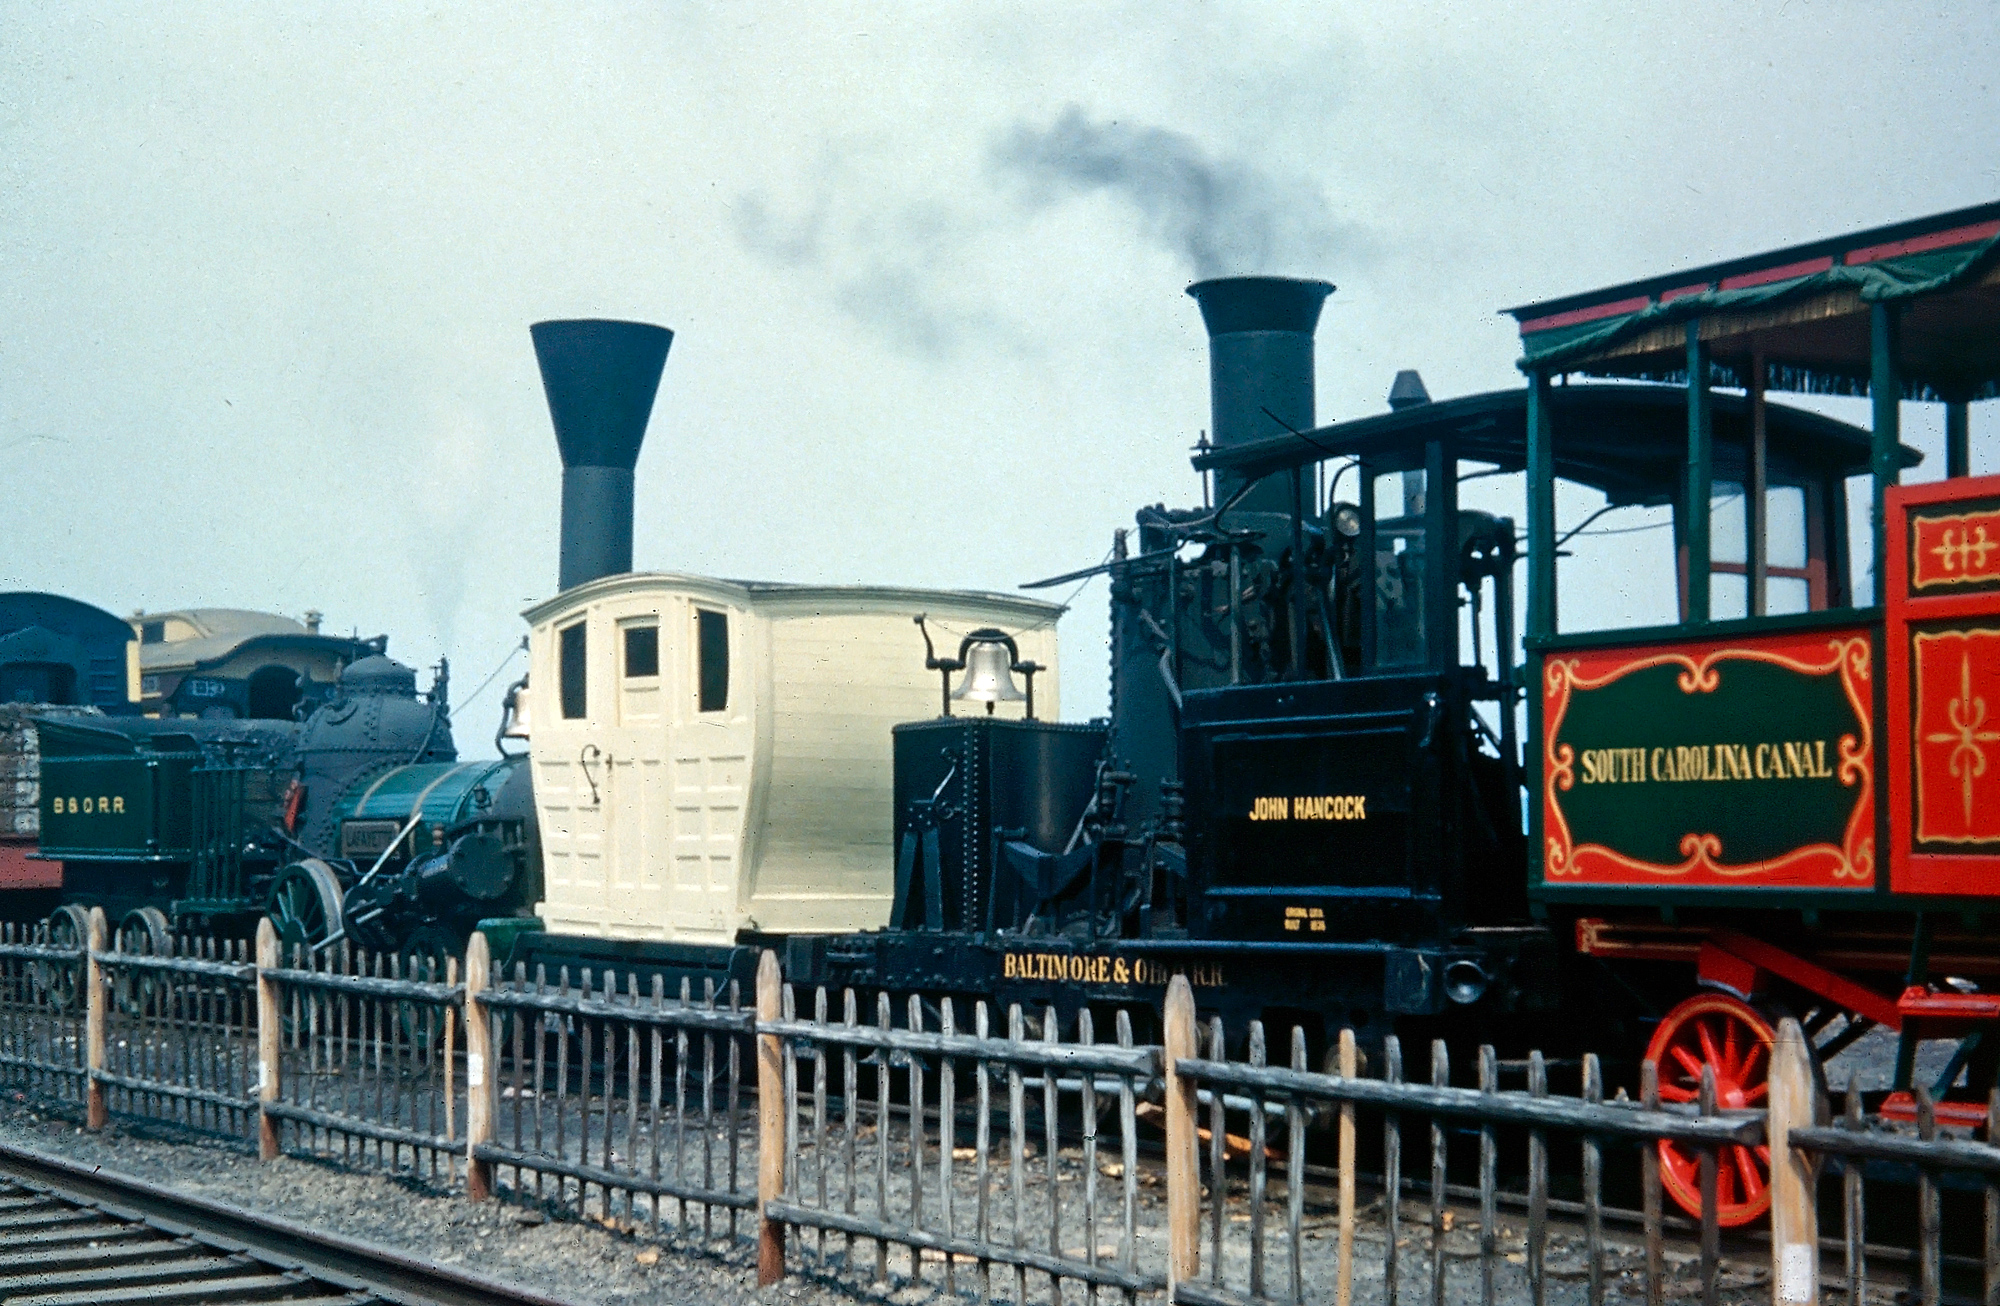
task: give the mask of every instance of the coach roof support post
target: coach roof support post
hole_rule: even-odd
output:
[[[1711,619],[1711,514],[1713,457],[1709,383],[1710,359],[1708,350],[1700,338],[1700,321],[1691,319],[1686,326],[1686,348],[1688,436],[1683,534],[1685,554],[1683,620],[1704,623]]]
[[[1963,398],[1947,397],[1945,421],[1947,478],[1962,478],[1970,475],[1969,458],[1969,403]]]
[[[1767,365],[1761,345],[1754,345],[1746,386],[1750,409],[1750,439],[1745,458],[1746,470],[1743,479],[1747,596],[1746,615],[1753,617],[1766,616],[1768,604],[1768,416],[1766,398]]]
[[[1872,505],[1871,602],[1879,606],[1884,600],[1885,584],[1886,534],[1885,499],[1888,488],[1899,482],[1899,421],[1902,384],[1899,368],[1900,307],[1891,303],[1877,302],[1870,307],[1870,387],[1873,441],[1872,461],[1873,483]]]
[[[1531,640],[1557,633],[1557,580],[1554,517],[1554,462],[1549,375],[1537,370],[1530,375],[1526,399],[1526,508],[1528,543],[1527,634]]]

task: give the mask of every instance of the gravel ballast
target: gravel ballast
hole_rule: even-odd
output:
[[[805,1306],[852,1306],[855,1302],[886,1301],[902,1306],[946,1300],[941,1264],[926,1256],[922,1282],[910,1282],[908,1250],[891,1249],[887,1281],[873,1281],[873,1244],[861,1243],[850,1270],[841,1254],[842,1238],[828,1237],[829,1265],[819,1269],[810,1250],[819,1240],[810,1230],[793,1234],[792,1272],[780,1285],[761,1291],[755,1287],[755,1247],[749,1239],[684,1237],[670,1227],[656,1235],[649,1223],[611,1228],[564,1211],[506,1201],[471,1204],[458,1188],[300,1155],[260,1163],[250,1142],[121,1115],[99,1134],[82,1130],[80,1116],[8,1090],[0,1100],[0,1139],[349,1236],[364,1239],[583,1303],[614,1302],[726,1305],[793,1300]],[[1317,1183],[1310,1190],[1301,1261],[1309,1298],[1332,1294],[1338,1227]],[[1406,1200],[1399,1254],[1404,1301],[1428,1300],[1428,1211]],[[1457,1210],[1446,1246],[1451,1295],[1460,1300],[1479,1291],[1477,1213]],[[1365,1200],[1356,1246],[1356,1301],[1379,1304],[1383,1233],[1381,1202]],[[1557,1233],[1551,1237],[1549,1299],[1561,1306],[1584,1301],[1581,1242]],[[1526,1299],[1521,1221],[1502,1212],[1497,1288],[1505,1301]],[[1290,1284],[1282,1232],[1282,1181],[1273,1184],[1266,1291],[1281,1296]],[[1612,1300],[1642,1300],[1637,1252],[1618,1245],[1611,1252],[1608,1277]],[[1725,1300],[1764,1300],[1769,1290],[1755,1267],[1724,1273]],[[1233,1285],[1243,1284],[1247,1213],[1232,1208],[1227,1271]],[[1692,1258],[1670,1253],[1668,1293],[1679,1297],[1698,1291]],[[976,1296],[978,1273],[962,1262],[955,1277],[960,1297]],[[1161,1212],[1149,1209],[1142,1215],[1141,1242],[1151,1242]],[[995,1292],[1011,1298],[1014,1274],[995,1266]],[[1030,1299],[1047,1300],[1047,1277],[1029,1275]],[[1142,1200],[1151,1209],[1164,1201],[1158,1185],[1145,1185]],[[1082,1301],[1082,1285],[1068,1284],[1065,1298]],[[1075,1159],[1064,1156],[1065,1177],[1076,1173]]]

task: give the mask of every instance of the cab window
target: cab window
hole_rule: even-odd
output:
[[[698,707],[700,712],[718,712],[727,709],[729,684],[729,654],[728,621],[726,613],[698,609],[697,613]]]
[[[580,719],[587,716],[586,623],[578,622],[559,631],[558,638],[558,674],[561,715],[566,719]]]
[[[1375,641],[1374,665],[1383,668],[1424,665],[1428,659],[1425,643],[1425,473],[1420,469],[1374,475],[1374,502],[1375,512],[1373,582]]]
[[[628,679],[657,677],[659,673],[659,631],[657,625],[626,626],[623,632],[623,674]]]

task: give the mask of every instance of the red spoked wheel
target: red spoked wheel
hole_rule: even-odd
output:
[[[1775,1036],[1772,1024],[1749,1004],[1729,994],[1707,993],[1681,1001],[1661,1020],[1645,1055],[1657,1065],[1661,1102],[1690,1103],[1697,1101],[1704,1067],[1713,1068],[1719,1109],[1762,1107],[1766,1100],[1770,1056]],[[1770,1155],[1768,1146],[1727,1145],[1717,1152],[1718,1223],[1725,1228],[1746,1225],[1764,1216],[1770,1205]],[[1701,1216],[1699,1148],[1663,1139],[1658,1145],[1663,1188],[1682,1209],[1697,1219]]]

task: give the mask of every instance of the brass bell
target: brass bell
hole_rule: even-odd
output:
[[[1021,701],[1026,697],[1016,685],[1011,674],[1016,658],[1006,643],[996,639],[978,639],[974,637],[964,652],[964,676],[958,688],[950,696],[953,701],[977,701],[986,703],[989,715],[995,703]]]

